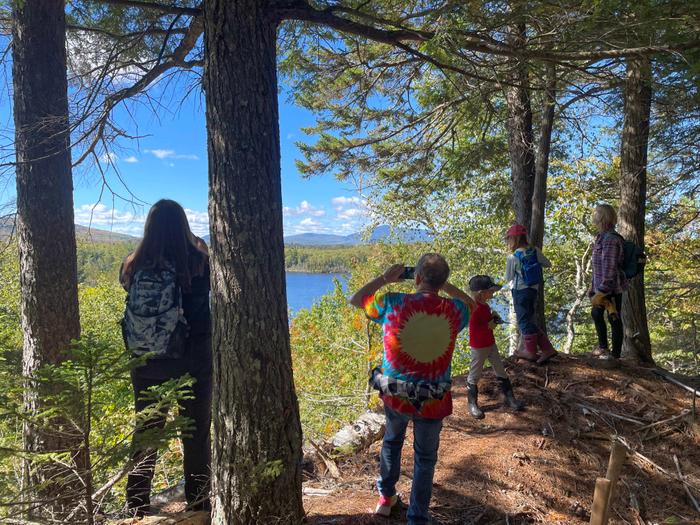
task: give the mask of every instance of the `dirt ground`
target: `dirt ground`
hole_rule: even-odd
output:
[[[611,367],[600,360],[559,356],[545,366],[508,362],[508,367],[517,395],[528,404],[526,412],[510,413],[503,408],[494,375],[487,371],[480,382],[480,401],[487,418],[474,421],[467,414],[464,378],[455,378],[454,414],[444,421],[430,512],[440,525],[588,524],[596,477],[605,477],[612,435],[621,436],[635,453],[629,455],[621,476],[610,522],[614,524],[700,524],[700,514],[695,510],[678,475],[674,454],[691,493],[700,501],[700,413],[693,423],[691,414],[663,424],[659,422],[691,410],[692,394],[656,376],[652,371],[621,362]],[[392,525],[405,523],[405,508],[396,510],[390,519],[371,516],[377,500],[375,485],[381,443],[375,443],[366,451],[337,463],[342,477],[334,480],[320,464],[305,483],[305,493],[330,491],[322,496],[305,496],[305,507],[310,525]],[[409,428],[398,489],[402,501],[408,502],[412,471],[412,445]],[[682,378],[683,382],[698,387],[698,378]]]

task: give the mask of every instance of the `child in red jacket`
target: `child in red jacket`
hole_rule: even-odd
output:
[[[478,381],[482,373],[485,362],[488,359],[496,375],[504,395],[506,406],[518,412],[523,409],[523,404],[515,399],[511,383],[504,368],[496,343],[493,330],[496,325],[503,322],[497,314],[493,312],[487,302],[492,298],[495,292],[501,289],[500,285],[495,284],[491,277],[484,275],[478,275],[470,278],[469,287],[476,304],[469,320],[469,336],[471,351],[471,364],[467,382],[468,390],[468,406],[471,416],[478,419],[484,418],[484,414],[478,405]]]

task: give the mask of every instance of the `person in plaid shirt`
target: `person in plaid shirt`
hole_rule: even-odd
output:
[[[617,215],[614,208],[607,204],[601,204],[595,208],[591,219],[599,232],[595,238],[592,256],[593,275],[592,284],[589,294],[592,305],[592,315],[598,339],[598,347],[594,353],[603,357],[620,359],[624,335],[621,316],[622,296],[628,285],[622,266],[624,261],[624,239],[614,230],[617,223]],[[609,353],[608,346],[607,327],[605,321],[605,310],[608,310],[608,321],[611,325],[612,339],[612,352]]]

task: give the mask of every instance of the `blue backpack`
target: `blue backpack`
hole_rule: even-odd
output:
[[[173,268],[138,270],[132,278],[128,293],[122,325],[122,334],[126,347],[135,356],[149,354],[149,358],[181,358],[184,354],[185,343],[188,329],[187,322],[183,315],[181,290]]]
[[[537,258],[537,251],[533,248],[528,248],[524,251],[516,251],[514,254],[520,262],[521,266],[521,272],[523,280],[526,286],[531,286],[539,284],[543,281],[543,272],[542,267]]]
[[[641,273],[643,268],[646,263],[646,256],[640,247],[635,244],[634,242],[626,240],[618,232],[608,232],[622,240],[624,258],[620,268],[624,273],[627,279],[631,279]]]

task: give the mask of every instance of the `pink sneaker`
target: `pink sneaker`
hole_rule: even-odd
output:
[[[380,516],[389,517],[393,508],[398,502],[398,496],[396,495],[388,497],[381,494],[375,511],[375,514]]]

